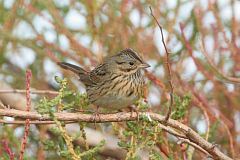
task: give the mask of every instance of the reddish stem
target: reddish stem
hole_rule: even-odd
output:
[[[27,102],[26,107],[26,111],[28,111],[29,112],[31,107],[31,103],[30,90],[30,82],[32,75],[31,70],[27,70],[26,73],[26,100]],[[25,122],[25,127],[24,136],[21,143],[21,148],[19,158],[19,160],[23,160],[24,153],[26,146],[27,142],[27,138],[29,134],[30,122],[29,118],[28,120],[27,118]]]
[[[14,160],[14,154],[9,146],[7,141],[5,140],[2,141],[3,148],[8,155],[10,160]]]

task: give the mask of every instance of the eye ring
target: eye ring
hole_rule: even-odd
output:
[[[134,62],[129,62],[129,65],[132,65],[130,66],[134,65]]]

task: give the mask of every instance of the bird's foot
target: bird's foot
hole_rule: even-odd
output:
[[[101,118],[100,119],[99,107],[98,105],[96,110],[93,114],[93,119],[95,128],[96,130],[96,125],[97,117],[99,121]]]
[[[137,121],[139,121],[139,112],[137,108],[135,107],[130,106],[129,108],[130,108],[131,113],[131,117],[133,117],[133,113],[136,112],[137,116]]]

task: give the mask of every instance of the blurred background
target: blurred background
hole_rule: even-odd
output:
[[[149,6],[151,6],[154,14],[162,26],[165,41],[171,56],[172,76],[175,94],[181,99],[187,96],[191,96],[191,103],[184,108],[186,112],[179,120],[192,128],[209,141],[218,144],[223,152],[232,157],[240,157],[240,57],[240,1],[234,0],[142,0],[118,0],[114,1],[100,0],[87,1],[75,0],[0,0],[0,90],[25,89],[25,69],[31,69],[33,76],[31,82],[31,88],[37,90],[58,90],[59,86],[55,81],[54,76],[68,77],[70,88],[81,93],[85,92],[84,86],[78,82],[77,77],[70,73],[62,70],[55,63],[59,61],[64,61],[79,65],[87,70],[93,69],[105,56],[114,54],[125,48],[132,48],[142,55],[151,66],[146,74],[148,93],[147,98],[151,111],[166,114],[169,95],[168,75],[166,71],[166,53],[163,46],[160,31],[150,13]],[[96,146],[102,138],[106,140],[106,145],[95,157],[102,159],[125,159],[126,151],[117,145],[120,136],[107,129],[95,129],[90,126],[86,126],[87,143],[91,146]],[[44,149],[43,141],[52,137],[47,125],[31,125],[29,138],[25,159],[54,159],[62,157],[60,153]],[[24,125],[14,125],[0,124],[0,157],[7,157],[3,146],[7,143],[17,156],[20,143],[19,139],[24,135]],[[174,159],[178,159],[183,156],[182,148],[172,140],[166,133],[162,133],[163,140],[156,147],[164,160],[170,156]],[[25,94],[0,93],[0,108],[4,106],[21,110],[25,109]],[[43,97],[52,98],[56,95],[31,94],[33,105]],[[148,151],[142,150],[136,155],[142,159],[149,159]],[[67,125],[68,132],[76,134],[80,131],[72,125]],[[198,159],[202,159],[204,155],[196,151],[192,156]],[[75,145],[83,145],[81,138]],[[14,120],[6,117],[0,117],[3,119]]]

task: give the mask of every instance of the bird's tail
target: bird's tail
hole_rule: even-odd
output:
[[[57,64],[64,69],[69,70],[73,72],[79,76],[79,80],[86,86],[89,86],[93,84],[93,83],[90,79],[88,75],[89,73],[82,68],[78,66],[68,63],[64,62],[58,62]]]
[[[87,71],[86,71],[80,67],[69,63],[63,62],[58,62],[57,64],[64,69],[69,70],[80,76],[82,75],[86,75],[87,73]]]

